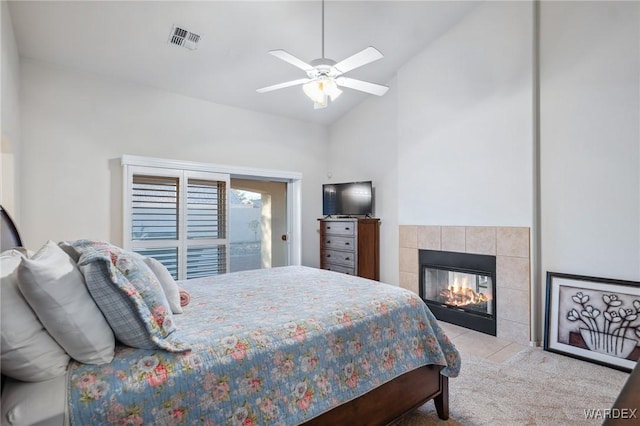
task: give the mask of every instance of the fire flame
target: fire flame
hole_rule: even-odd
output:
[[[482,293],[477,293],[470,288],[461,286],[460,287],[452,285],[447,288],[440,291],[440,296],[443,302],[455,306],[460,306],[483,303],[489,302],[487,296]]]

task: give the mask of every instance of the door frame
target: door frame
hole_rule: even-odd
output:
[[[301,240],[302,230],[301,212],[302,208],[301,198],[302,178],[302,172],[235,166],[219,164],[167,159],[129,155],[122,155],[121,160],[121,166],[132,165],[211,172],[227,174],[232,178],[256,180],[266,180],[283,182],[287,184],[287,237],[289,242],[288,247],[288,265],[301,265],[301,250],[302,244]]]

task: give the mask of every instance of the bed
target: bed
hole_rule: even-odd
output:
[[[448,379],[457,375],[460,368],[459,354],[424,303],[413,293],[397,287],[343,274],[302,266],[278,268],[241,272],[177,282],[176,286],[187,291],[191,301],[178,313],[163,316],[162,327],[171,327],[171,331],[153,340],[150,348],[135,348],[116,337],[110,362],[86,363],[69,356],[63,373],[53,378],[28,382],[10,377],[3,380],[2,424],[78,425],[83,424],[282,424],[357,424],[378,425],[391,424],[432,398],[440,418],[448,419]],[[82,269],[90,258],[108,246],[112,261],[114,248],[103,242],[78,241],[71,244],[80,256],[77,261],[90,288],[91,272]],[[3,251],[20,243],[18,233],[3,210]],[[15,324],[3,317],[3,334]],[[3,375],[12,376],[5,368],[3,347]]]

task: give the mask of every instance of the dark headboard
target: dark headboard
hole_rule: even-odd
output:
[[[0,252],[16,247],[22,247],[22,241],[14,222],[4,208],[0,204]],[[2,374],[0,382],[0,390],[4,387],[5,376]]]
[[[23,245],[18,231],[13,221],[9,215],[4,208],[0,206],[0,252],[10,249],[14,247],[20,247]]]

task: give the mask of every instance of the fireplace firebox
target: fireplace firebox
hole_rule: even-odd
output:
[[[420,296],[427,304],[436,317],[440,320],[492,335],[496,335],[496,256],[429,250],[419,250],[420,269],[419,288]]]

